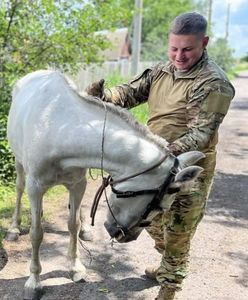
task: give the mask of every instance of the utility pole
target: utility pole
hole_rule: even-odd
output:
[[[135,0],[135,6],[134,25],[133,39],[132,46],[132,55],[131,74],[134,75],[138,73],[139,62],[140,60],[141,38],[142,18],[142,12],[143,4],[143,0]]]
[[[212,16],[212,12],[213,0],[208,0],[208,35],[211,35],[211,30]]]
[[[226,24],[225,37],[226,42],[228,42],[229,31],[229,27],[230,11],[230,1],[228,1],[227,8]]]

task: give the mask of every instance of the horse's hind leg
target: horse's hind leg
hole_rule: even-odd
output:
[[[69,193],[70,211],[68,223],[68,227],[70,234],[70,241],[68,251],[68,257],[70,266],[69,267],[70,276],[74,282],[84,281],[86,276],[86,270],[84,266],[81,262],[79,256],[78,241],[79,231],[81,227],[80,214],[80,209],[83,195],[85,191],[86,185],[86,179],[84,178],[79,182],[75,184],[67,186]]]
[[[20,163],[16,161],[15,164],[17,177],[16,178],[16,204],[14,213],[12,219],[12,223],[9,229],[8,230],[6,237],[7,240],[12,241],[17,240],[19,236],[20,232],[21,218],[21,200],[25,187],[25,176],[23,167]]]

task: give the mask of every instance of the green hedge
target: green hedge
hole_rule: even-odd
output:
[[[1,156],[0,163],[0,184],[5,184],[7,185],[14,182],[15,176],[14,158],[11,151],[7,141],[6,135],[7,119],[7,115],[1,114],[0,115],[0,158]]]

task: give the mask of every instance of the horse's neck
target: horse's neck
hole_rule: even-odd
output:
[[[107,112],[106,123],[100,121],[97,129],[100,137],[101,147],[100,152],[98,150],[98,156],[100,154],[100,160],[96,159],[100,163],[97,167],[101,168],[102,164],[106,171],[116,178],[123,177],[130,175],[148,168],[160,160],[163,155],[163,151],[154,143],[145,137],[144,133],[140,132],[140,130],[134,126],[132,126],[127,122],[119,117],[119,116],[109,112]],[[105,120],[105,116],[102,115],[99,119]]]
[[[75,98],[75,106],[72,106],[74,110],[68,122],[72,122],[68,128],[73,128],[71,134],[73,143],[69,143],[72,149],[71,154],[75,153],[75,148],[80,157],[66,159],[66,163],[62,162],[64,167],[76,166],[103,169],[109,173],[114,179],[122,178],[146,169],[150,167],[160,160],[165,153],[150,137],[148,138],[147,133],[136,125],[132,124],[133,120],[129,121],[127,116],[115,111],[107,105],[101,103],[97,104],[87,99],[81,103]],[[83,138],[77,138],[83,136]]]

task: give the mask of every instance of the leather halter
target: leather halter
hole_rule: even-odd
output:
[[[96,194],[92,205],[91,210],[90,216],[92,220],[91,225],[94,226],[94,222],[95,216],[100,199],[103,192],[105,192],[106,201],[110,212],[118,227],[124,235],[128,233],[129,229],[122,226],[120,224],[116,218],[110,206],[106,192],[106,186],[110,185],[113,193],[117,194],[117,197],[125,198],[130,197],[134,197],[139,195],[150,194],[155,194],[152,200],[148,205],[145,212],[142,217],[137,224],[140,224],[141,221],[146,218],[153,209],[159,207],[159,203],[162,198],[166,192],[169,184],[173,181],[176,174],[178,170],[179,162],[175,156],[174,164],[170,171],[170,175],[168,177],[160,187],[148,190],[134,191],[130,191],[124,192],[116,190],[112,185],[123,182],[152,170],[162,164],[162,162],[166,159],[168,155],[166,155],[157,163],[149,168],[145,170],[117,180],[113,180],[110,175],[107,178],[103,176],[103,163],[104,143],[104,139],[105,131],[107,116],[107,110],[106,105],[103,100],[102,103],[105,111],[103,127],[102,133],[101,154],[101,161],[102,183],[98,189]]]
[[[154,194],[152,201],[148,204],[144,213],[138,223],[146,219],[150,212],[155,209],[159,208],[159,204],[167,190],[169,185],[174,179],[175,176],[178,171],[179,161],[175,156],[174,164],[171,169],[169,175],[163,183],[162,185],[156,188],[136,191],[120,191],[114,188],[113,185],[127,180],[136,177],[149,171],[159,166],[167,157],[167,155],[157,163],[148,169],[144,171],[134,174],[118,180],[113,180],[111,176],[103,177],[102,184],[98,189],[93,202],[90,215],[92,219],[91,225],[94,226],[94,220],[97,208],[102,194],[106,187],[110,185],[113,193],[115,193],[117,198],[126,198],[149,194]],[[128,229],[120,225],[118,221],[114,215],[108,201],[107,196],[106,199],[107,203],[111,214],[115,221],[119,229],[125,234],[128,232]]]

